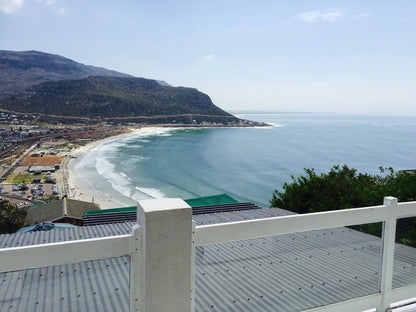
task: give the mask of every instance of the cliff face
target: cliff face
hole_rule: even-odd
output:
[[[176,117],[183,122],[203,122],[238,123],[239,119],[214,105],[208,95],[204,94],[193,88],[173,87],[159,81],[135,77],[102,68],[84,65],[60,56],[34,51],[22,52],[0,51],[0,108],[16,112],[27,113],[38,113],[58,117],[103,118],[123,118],[127,119],[144,118],[155,120],[167,120]]]

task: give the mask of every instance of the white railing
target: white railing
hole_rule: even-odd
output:
[[[306,310],[311,312],[353,311],[362,311],[373,308],[383,311],[389,308],[392,303],[414,297],[416,293],[416,284],[399,288],[392,289],[394,250],[395,243],[396,223],[397,219],[416,216],[416,202],[402,203],[398,204],[397,199],[392,197],[385,197],[383,206],[379,206],[306,214],[244,221],[210,225],[196,226],[194,242],[196,246],[222,242],[242,240],[267,236],[294,233],[306,231],[379,222],[383,222],[381,275],[380,280],[379,292],[374,294],[322,307]]]
[[[147,200],[138,202],[138,224],[133,225],[132,234],[29,246],[0,249],[0,273],[123,256],[127,255],[131,257],[130,266],[130,311],[173,311],[184,312],[194,310],[195,278],[195,248],[202,245],[307,231],[378,222],[383,222],[382,255],[379,291],[373,294],[329,305],[308,310],[308,312],[345,311],[362,311],[375,308],[379,311],[386,311],[392,303],[415,297],[416,291],[416,284],[393,289],[392,284],[396,223],[397,219],[416,216],[416,202],[398,203],[396,198],[386,197],[383,205],[377,206],[345,210],[251,220],[210,225],[196,226],[192,221],[192,209],[183,201],[178,199]]]

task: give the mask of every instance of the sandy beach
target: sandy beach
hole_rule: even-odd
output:
[[[84,201],[93,202],[99,204],[101,209],[117,208],[124,205],[116,200],[110,195],[95,189],[81,185],[79,182],[76,170],[74,170],[74,166],[90,151],[97,146],[105,142],[139,133],[153,132],[159,130],[164,130],[167,128],[159,127],[146,127],[138,129],[133,129],[128,133],[121,134],[92,142],[73,150],[71,154],[67,156],[62,165],[63,169],[63,185],[69,198]]]

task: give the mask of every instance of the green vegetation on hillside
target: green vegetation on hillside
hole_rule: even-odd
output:
[[[24,92],[0,101],[1,107],[15,111],[31,113],[35,112],[50,115],[95,118],[118,117],[128,118],[142,116],[178,116],[187,114],[222,117],[229,121],[238,119],[215,106],[207,95],[191,88],[162,86],[154,80],[139,78],[107,77],[90,77],[82,79],[46,82],[33,87]]]
[[[278,207],[298,213],[308,213],[352,208],[381,205],[385,196],[393,196],[398,198],[399,202],[412,201],[416,201],[416,174],[400,172],[396,172],[391,168],[386,169],[380,168],[380,174],[376,175],[357,173],[357,169],[352,169],[345,165],[343,167],[335,166],[327,173],[323,173],[319,175],[312,169],[305,169],[306,175],[296,178],[292,176],[292,182],[284,184],[282,193],[276,189],[270,202],[272,207]],[[396,241],[416,247],[416,218],[407,218],[398,220],[396,235]],[[368,225],[356,226],[355,228],[374,235],[380,235],[381,231],[380,223]]]

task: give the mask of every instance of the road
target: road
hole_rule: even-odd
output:
[[[0,178],[0,183],[6,180],[7,177],[19,166],[22,162],[36,147],[38,143],[37,141],[36,143],[29,148],[25,154],[15,161],[15,163],[11,166],[9,170],[6,171]]]

